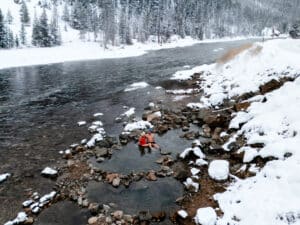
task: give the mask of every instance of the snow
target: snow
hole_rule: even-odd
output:
[[[199,169],[195,168],[191,168],[191,172],[193,176],[197,175],[200,171]]]
[[[131,108],[122,114],[122,116],[130,117],[134,115],[135,113],[135,108],[133,107]]]
[[[78,126],[82,126],[86,125],[86,121],[81,121],[77,122]]]
[[[197,159],[195,163],[195,165],[199,166],[208,165],[208,162],[202,159]]]
[[[218,181],[222,181],[227,179],[229,175],[229,162],[225,160],[213,160],[209,165],[208,171],[209,175],[212,179],[214,179]]]
[[[10,225],[21,224],[25,222],[28,218],[25,212],[19,212],[17,216],[14,220],[6,222],[4,225]]]
[[[100,121],[95,121],[91,123],[93,124],[92,125],[99,127],[103,126],[103,123]]]
[[[177,211],[177,213],[180,217],[184,219],[188,217],[188,213],[184,210],[181,210]]]
[[[179,95],[189,94],[198,93],[199,91],[199,89],[189,88],[191,89],[184,89],[170,90],[166,90],[166,93],[170,94]]]
[[[56,175],[58,173],[57,170],[55,170],[49,167],[46,167],[41,173],[41,174],[46,175]]]
[[[194,152],[192,153],[199,158],[203,159],[204,157],[205,159],[205,156],[199,147],[195,147],[193,148],[188,148],[183,151],[180,155],[181,159],[182,157],[183,159],[187,157],[190,152]]]
[[[26,208],[30,206],[30,205],[34,203],[34,201],[30,199],[31,200],[24,201],[22,204],[22,206]]]
[[[154,127],[153,126],[150,122],[141,120],[140,121],[129,123],[125,126],[124,130],[125,132],[129,132],[135,130],[142,130],[150,128]]]
[[[8,178],[12,175],[8,173],[4,173],[6,174],[0,174],[0,183],[4,182],[4,181],[8,179],[6,178]]]
[[[47,194],[40,198],[39,203],[44,206],[44,205],[49,203],[49,202],[53,200],[57,193],[54,191],[50,192],[52,193]]]
[[[149,86],[149,84],[145,82],[138,82],[134,83],[128,86],[124,91],[126,92],[133,91],[139,89],[145,88],[145,87]]]
[[[93,114],[94,117],[98,117],[103,116],[103,113],[97,113]]]
[[[192,178],[187,178],[185,182],[183,182],[186,187],[188,188],[193,187],[195,192],[198,192],[199,190],[199,184],[193,181]]]
[[[87,143],[86,146],[90,148],[94,147],[96,143],[97,142],[102,141],[104,139],[102,134],[98,133],[94,135],[93,136]]]
[[[189,79],[194,72],[203,73],[201,87],[205,95],[198,102],[192,103],[188,107],[195,108],[214,107],[222,104],[224,100],[250,92],[255,92],[259,90],[259,86],[273,79],[278,80],[284,77],[291,77],[296,79],[292,82],[287,82],[280,88],[264,95],[258,95],[248,100],[251,104],[247,110],[235,114],[230,124],[230,128],[236,129],[238,133],[233,133],[223,148],[228,151],[228,145],[243,135],[247,144],[238,151],[244,153],[243,162],[248,164],[241,166],[238,172],[246,171],[249,164],[248,172],[254,172],[255,176],[244,179],[235,179],[224,193],[219,193],[214,196],[224,214],[218,218],[217,223],[215,213],[212,208],[211,213],[215,215],[212,224],[225,225],[229,224],[242,225],[262,224],[267,225],[277,225],[300,224],[300,209],[299,205],[300,199],[299,191],[300,187],[299,173],[300,169],[300,154],[299,150],[300,142],[300,122],[299,118],[300,110],[300,78],[296,78],[300,75],[300,41],[287,39],[285,40],[274,40],[255,44],[248,49],[243,51],[231,60],[198,67],[196,69],[186,70],[182,74],[178,73],[176,79]],[[226,180],[229,175],[229,162],[222,160],[216,160],[209,163],[209,174],[213,179]],[[259,168],[255,163],[251,163],[256,156],[265,157],[274,157],[278,160],[268,161],[263,168]],[[199,221],[206,216],[201,216],[197,213],[195,222],[204,225],[208,221]],[[201,158],[194,163],[199,166],[205,164]],[[261,148],[249,147],[253,144],[260,144]],[[262,101],[265,97],[268,101]]]
[[[199,208],[197,211],[196,215],[194,219],[195,219],[195,223],[201,225],[215,225],[217,221],[217,215],[214,209],[210,207],[205,207],[207,208]]]

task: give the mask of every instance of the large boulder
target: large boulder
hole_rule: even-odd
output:
[[[280,84],[282,83],[274,79],[272,79],[272,80],[260,86],[259,89],[261,93],[261,94],[265,94],[281,87],[282,84]]]

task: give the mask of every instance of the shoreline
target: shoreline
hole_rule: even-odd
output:
[[[49,48],[28,48],[18,49],[0,50],[0,70],[21,67],[44,65],[68,62],[75,62],[92,60],[113,59],[135,57],[141,56],[148,53],[149,51],[153,51],[174,48],[178,48],[191,46],[197,44],[228,42],[251,39],[260,39],[264,37],[239,37],[235,38],[213,39],[201,41],[187,37],[184,39],[180,39],[170,43],[166,43],[162,45],[158,45],[157,43],[147,43],[149,44],[136,43],[131,46],[112,47],[109,49],[104,49],[98,43],[92,42],[78,42],[66,43],[61,46]]]

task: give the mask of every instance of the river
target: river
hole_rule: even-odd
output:
[[[115,118],[125,111],[124,106],[135,107],[137,115],[141,116],[142,111],[149,102],[158,100],[170,102],[165,97],[165,88],[172,88],[172,83],[168,81],[172,74],[187,65],[191,67],[207,63],[211,63],[229,49],[246,43],[253,42],[253,40],[199,44],[189,47],[169,49],[150,52],[143,56],[131,58],[114,59],[74,62],[0,70],[0,174],[7,172],[14,174],[12,178],[0,185],[0,223],[12,219],[21,208],[21,203],[26,199],[25,194],[26,190],[30,189],[44,193],[51,191],[55,181],[40,177],[40,171],[46,166],[55,166],[64,162],[58,152],[67,148],[71,144],[89,137],[86,127],[79,127],[76,122],[83,120],[90,122],[94,120],[93,114],[99,112],[105,115],[99,119],[104,122],[104,128],[109,135],[118,135],[122,129],[122,124],[115,123]],[[130,84],[142,81],[150,84],[146,88],[128,92],[123,92]],[[160,85],[164,89],[155,89]]]

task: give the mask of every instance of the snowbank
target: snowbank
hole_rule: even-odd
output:
[[[236,134],[230,138],[225,147],[240,135],[245,136],[247,146],[239,149],[239,152],[245,152],[243,162],[250,166],[241,166],[240,171],[247,170],[256,173],[254,177],[243,180],[238,179],[228,187],[226,192],[214,195],[214,199],[218,201],[220,208],[224,214],[218,219],[217,224],[222,225],[232,224],[239,225],[250,225],[254,224],[275,225],[300,224],[300,194],[300,181],[299,177],[300,165],[300,154],[299,150],[300,142],[299,136],[300,132],[300,78],[297,78],[300,73],[300,42],[296,40],[274,40],[255,44],[251,47],[241,52],[231,59],[209,65],[204,65],[194,70],[190,70],[190,76],[195,72],[203,72],[201,88],[204,92],[204,96],[198,104],[189,105],[193,107],[210,107],[222,104],[223,100],[249,92],[254,92],[258,90],[259,86],[273,79],[278,80],[284,77],[296,78],[294,82],[287,82],[281,88],[261,96],[251,99],[251,106],[244,112],[237,113],[231,122],[230,127],[238,130]],[[218,165],[212,161],[209,167],[209,175],[218,179],[228,177],[228,161]],[[261,169],[251,162],[257,155],[264,158],[272,156],[278,159],[269,162]],[[200,217],[198,213],[195,219],[196,223],[205,224],[205,222],[198,220]],[[261,148],[248,147],[252,144],[261,144]],[[189,76],[186,70],[184,78]],[[267,101],[261,101],[265,97]]]
[[[133,91],[139,89],[145,88],[145,87],[149,86],[149,84],[145,82],[138,82],[134,83],[128,86],[124,91],[126,92]]]
[[[300,49],[300,42],[297,40],[287,39],[285,40],[274,40],[261,43],[256,43],[247,49],[241,52],[231,59],[226,60],[226,59],[210,65],[204,65],[196,67],[190,70],[179,71],[174,74],[172,79],[179,79],[177,80],[190,79],[194,73],[204,72],[201,76],[202,81],[201,83],[201,87],[204,92],[204,95],[201,99],[200,103],[196,104],[190,104],[189,107],[194,108],[198,108],[214,106],[221,104],[225,100],[244,93],[257,91],[261,85],[273,79],[277,80],[283,77],[294,77],[300,73],[299,55]]]
[[[132,122],[134,123],[129,123],[125,126],[124,130],[125,132],[129,132],[135,130],[142,130],[150,128],[154,127],[153,126],[150,122],[141,120],[142,121]]]

